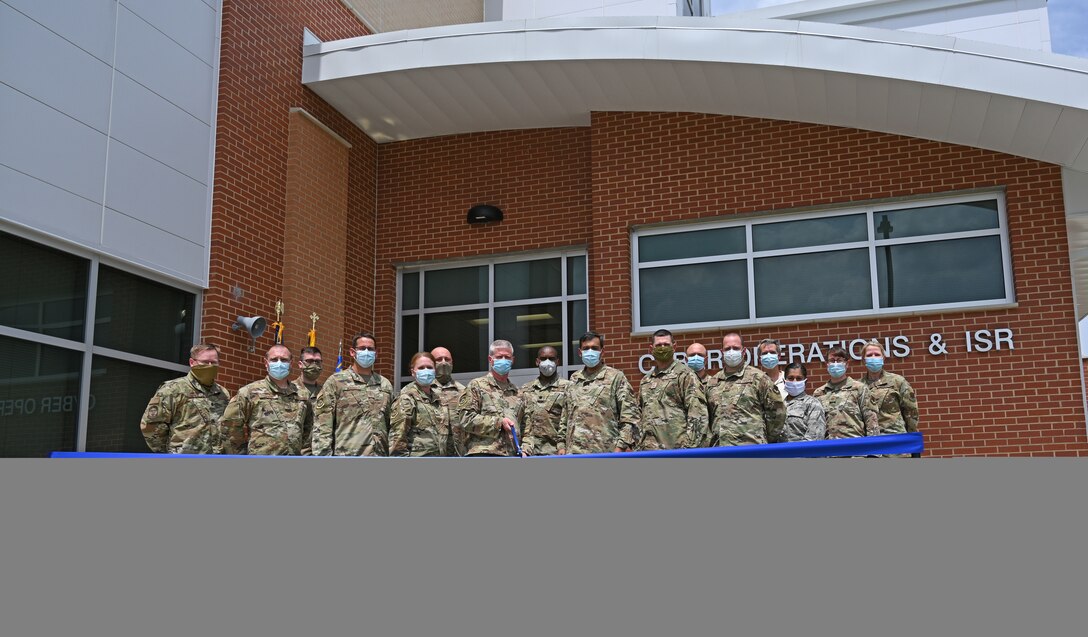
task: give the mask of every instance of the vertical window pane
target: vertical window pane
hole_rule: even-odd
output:
[[[76,341],[83,341],[89,266],[89,261],[70,255],[0,232],[0,268],[7,274],[0,278],[0,324],[19,329]]]
[[[402,275],[402,297],[401,310],[414,310],[419,308],[419,272],[407,272]]]
[[[691,323],[745,319],[749,318],[746,260],[697,264],[646,269],[640,271],[639,289],[641,321],[644,326],[657,325],[675,325]]]
[[[569,324],[568,331],[569,341],[570,341],[566,360],[568,365],[581,365],[580,357],[577,352],[579,348],[579,339],[584,333],[588,331],[588,309],[586,300],[573,301],[568,302],[567,319]]]
[[[495,264],[495,300],[500,301],[560,296],[562,292],[561,271],[561,262],[559,258],[552,259]]]
[[[906,307],[920,305],[987,300],[1002,300],[1006,297],[1000,240],[997,236],[878,247],[876,256],[880,302],[882,307]]]
[[[569,295],[586,294],[587,275],[586,270],[586,256],[567,257],[567,289],[566,293]]]
[[[866,214],[856,214],[772,223],[754,224],[752,229],[753,237],[753,249],[757,251],[779,250],[792,248],[864,241],[868,240]]]
[[[677,259],[684,259],[700,257],[733,254],[746,252],[745,228],[741,226],[733,227],[642,236],[638,237],[638,255],[640,263]]]
[[[895,211],[886,211],[874,212],[873,217],[875,236],[877,240],[987,229],[995,229],[999,227],[999,218],[996,199],[983,201],[913,208]]]
[[[872,299],[868,248],[755,259],[754,273],[757,318],[786,316],[867,309],[871,309]]]
[[[82,353],[0,336],[0,457],[44,457],[53,451],[73,451],[75,447]]]
[[[154,393],[163,382],[184,375],[180,372],[112,359],[94,355],[92,362],[91,394],[88,427],[87,451],[146,453],[150,452],[139,426],[144,410]]]
[[[468,372],[482,372],[487,370],[488,324],[488,309],[477,309],[463,311],[432,313],[424,316],[424,346],[429,350],[439,346],[449,349],[453,356],[455,373]]]
[[[495,308],[495,338],[509,340],[515,347],[515,368],[533,368],[536,353],[540,347],[547,345],[555,347],[562,358],[562,303],[549,303]]]
[[[483,303],[488,302],[488,266],[468,267],[429,271],[424,274],[424,299],[426,308]]]
[[[195,295],[106,266],[100,266],[96,304],[95,345],[182,364],[188,362],[190,349],[193,345]]]
[[[406,376],[411,376],[410,367],[411,358],[420,348],[419,340],[418,328],[419,322],[419,315],[408,315],[402,317],[400,329],[402,364],[401,375]]]

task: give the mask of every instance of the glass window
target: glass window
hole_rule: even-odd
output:
[[[402,369],[401,374],[405,376],[411,376],[410,367],[411,357],[419,351],[419,314],[402,316],[400,329],[402,350]]]
[[[873,214],[873,223],[877,239],[894,239],[936,234],[941,234],[988,229],[996,229],[1000,226],[996,200],[981,201],[922,207],[891,211],[878,211]]]
[[[561,258],[495,264],[495,301],[501,301],[527,299],[541,297],[554,297],[562,295],[561,267]]]
[[[83,341],[90,261],[0,232],[0,268],[9,275],[0,278],[0,324],[23,330],[76,341]]]
[[[1000,236],[981,237],[878,247],[876,258],[881,307],[906,307],[922,305],[965,302],[1005,298],[1005,293]]]
[[[88,419],[87,451],[138,453],[150,453],[139,426],[145,408],[159,386],[165,381],[182,376],[181,372],[138,364],[95,355],[92,360],[92,370]]]
[[[756,259],[754,263],[757,317],[790,316],[867,309],[872,307],[871,280],[867,248],[774,257]]]
[[[749,316],[747,270],[746,261],[742,260],[651,268],[640,271],[639,293],[642,325],[650,326],[743,319]]]
[[[557,351],[562,352],[563,337],[562,302],[501,307],[495,309],[495,328],[494,333],[496,338],[508,340],[515,346],[515,368],[530,368],[534,366],[535,355],[539,348],[548,345],[555,347]]]
[[[102,265],[99,270],[94,337],[95,345],[166,361],[183,364],[187,363],[193,342],[195,295]]]
[[[468,267],[428,271],[424,273],[424,290],[425,308],[464,305],[488,302],[488,266]]]
[[[742,253],[746,251],[745,231],[743,227],[729,227],[725,228],[638,236],[638,255],[641,263],[667,260],[684,259]]]
[[[587,301],[582,300],[568,302],[568,316],[569,328],[568,332],[569,350],[567,354],[566,364],[571,365],[580,365],[581,361],[578,353],[580,337],[588,331],[588,308]]]
[[[856,214],[771,223],[754,224],[752,229],[753,237],[753,250],[758,251],[778,250],[801,247],[868,241],[866,214]]]
[[[407,272],[402,275],[402,299],[401,310],[414,310],[419,308],[419,272]]]
[[[487,369],[487,347],[490,343],[489,339],[488,308],[477,309],[448,312],[429,313],[424,315],[424,346],[429,350],[441,346],[449,349],[453,357],[455,372],[481,372]],[[402,350],[404,356],[410,357],[412,353]]]
[[[0,457],[46,457],[53,451],[75,451],[78,416],[82,353],[8,337],[0,335]]]
[[[586,256],[576,256],[567,258],[567,294],[574,295],[586,293],[586,285],[587,281],[586,270]]]

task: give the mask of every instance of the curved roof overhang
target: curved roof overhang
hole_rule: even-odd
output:
[[[612,17],[495,22],[402,31],[304,46],[303,82],[378,142],[383,142],[478,131],[588,125],[591,111],[667,111],[750,116],[857,128],[961,144],[1031,158],[1088,172],[1088,60],[927,34],[809,22],[723,18]]]

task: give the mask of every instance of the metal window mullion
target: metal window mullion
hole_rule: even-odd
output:
[[[755,258],[769,258],[787,256],[792,256],[806,254],[814,254],[828,252],[835,252],[868,247],[871,241],[867,240],[835,244],[827,244],[811,246],[803,246],[791,248],[761,251],[754,251]]]
[[[4,336],[20,340],[29,341],[38,344],[46,345],[81,352],[86,351],[87,347],[85,342],[73,341],[56,337],[2,325],[0,325],[0,336]]]
[[[565,253],[561,258],[561,343],[562,351],[559,352],[561,361],[568,361],[569,357],[568,314],[568,295],[569,291],[568,286],[568,257]],[[556,374],[562,373],[558,368]]]
[[[86,445],[89,421],[89,403],[93,355],[94,333],[96,310],[99,264],[98,258],[91,258],[89,266],[87,293],[87,301],[85,311],[85,322],[86,326],[84,336],[85,348],[82,357],[79,397],[79,410],[77,420],[76,451],[86,451]]]
[[[1015,301],[1016,297],[1013,276],[1013,272],[1011,252],[1007,221],[1007,214],[1004,196],[997,197],[1000,237],[1005,285],[1005,298],[1009,301]]]
[[[742,260],[746,258],[747,253],[732,253],[725,255],[712,255],[679,259],[671,259],[637,264],[639,269],[646,269],[710,263],[724,262]]]
[[[867,218],[868,248],[869,256],[872,310],[880,310],[879,295],[879,287],[878,272],[876,260],[876,245],[874,221],[875,214],[873,210],[866,211]]]
[[[875,240],[877,247],[881,247],[891,245],[903,245],[960,239],[966,239],[993,236],[998,236],[1003,233],[1000,227],[995,228],[947,233],[921,235],[892,239],[883,239]]]
[[[756,318],[756,296],[754,272],[753,238],[752,233],[752,223],[746,223],[745,228],[747,253],[746,254],[746,263],[748,287],[748,321],[751,322]]]
[[[105,347],[92,345],[90,349],[91,354],[141,365],[185,373],[189,372],[189,367],[186,365],[166,361]]]

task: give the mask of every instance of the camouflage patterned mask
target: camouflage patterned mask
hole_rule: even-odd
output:
[[[664,345],[654,346],[652,352],[655,359],[661,362],[667,362],[674,356],[674,350],[672,346]]]
[[[443,362],[441,363],[437,363],[435,367],[436,378],[442,382],[448,382],[452,375],[453,366],[452,363]]]
[[[302,373],[306,381],[313,383],[320,377],[322,370],[322,363],[309,363],[303,365]]]
[[[194,377],[204,386],[210,386],[214,384],[218,371],[218,365],[204,364],[192,366],[190,370]]]

